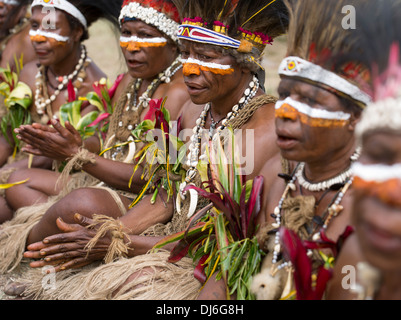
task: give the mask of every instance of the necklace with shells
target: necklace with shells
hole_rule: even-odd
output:
[[[285,260],[279,265],[280,258],[282,251],[280,240],[280,235],[279,230],[282,225],[283,205],[285,200],[291,191],[296,191],[297,188],[295,184],[297,180],[301,187],[313,192],[327,191],[336,185],[342,186],[335,196],[327,210],[326,209],[327,215],[325,219],[320,222],[321,228],[310,236],[313,241],[318,241],[320,238],[320,230],[327,230],[331,221],[343,211],[343,207],[341,203],[346,193],[350,188],[353,182],[353,173],[351,167],[349,169],[333,178],[326,181],[315,184],[306,181],[303,177],[305,163],[299,163],[296,168],[291,178],[288,178],[288,183],[277,207],[276,207],[272,216],[277,221],[271,225],[274,228],[275,234],[272,262],[272,275],[273,275],[282,268],[291,268],[291,262]],[[358,148],[350,158],[351,162],[357,161],[362,149]],[[308,255],[312,256],[312,251],[308,251]]]
[[[143,80],[138,78],[134,82],[132,85],[132,91],[127,93],[127,101],[124,108],[124,112],[128,112],[132,111],[141,114],[142,110],[148,107],[154,93],[161,83],[170,83],[172,77],[183,67],[180,61],[180,57],[177,57],[171,65],[165,70],[159,74],[157,78],[155,78],[140,97],[138,97],[138,93]],[[129,149],[128,154],[122,162],[130,163],[134,157],[136,150],[136,146],[134,142],[134,138],[130,135],[127,140],[129,144]],[[129,122],[126,125],[120,117],[118,124],[118,130],[127,130],[130,132],[135,129],[136,125]],[[117,160],[117,157],[121,154],[123,147],[121,146],[115,148],[111,154],[111,160]],[[115,135],[109,140],[112,141]]]
[[[181,206],[181,202],[186,199],[187,194],[184,190],[188,185],[192,184],[198,171],[197,167],[199,160],[205,160],[205,154],[200,155],[202,147],[202,137],[204,133],[207,117],[211,108],[211,103],[207,103],[196,122],[196,125],[193,129],[193,136],[190,138],[189,153],[186,164],[189,168],[186,173],[185,181],[180,184],[180,190],[178,196],[177,194],[176,203],[177,210],[180,214]],[[212,139],[216,139],[219,135],[226,127],[229,122],[235,118],[239,113],[255,96],[259,88],[259,79],[254,75],[253,78],[249,84],[248,88],[244,92],[243,96],[227,115],[225,119],[221,121],[221,125],[217,129],[211,126],[208,133],[209,140]],[[191,198],[188,216],[189,219],[194,214],[197,206],[198,198],[195,190],[190,189],[189,191]]]
[[[68,75],[58,77],[57,80],[59,84],[52,95],[46,99],[48,88],[47,74],[48,68],[41,65],[36,76],[36,82],[35,101],[36,111],[40,118],[41,124],[47,124],[51,118],[58,119],[58,113],[53,114],[52,107],[52,103],[56,100],[60,93],[66,89],[70,81],[72,81],[76,94],[81,87],[86,77],[85,69],[89,66],[92,61],[87,55],[87,51],[85,46],[82,46],[80,58],[72,73]]]

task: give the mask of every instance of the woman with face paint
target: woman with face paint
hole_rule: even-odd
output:
[[[86,214],[90,217],[94,214],[109,214],[116,218],[124,215],[144,182],[140,177],[135,176],[132,187],[128,186],[134,167],[132,160],[135,153],[134,143],[126,144],[133,140],[132,131],[144,118],[149,111],[151,98],[160,99],[167,97],[165,107],[169,110],[172,120],[178,118],[181,108],[189,98],[182,76],[182,66],[178,58],[177,35],[179,13],[170,0],[145,2],[139,1],[125,1],[120,14],[121,34],[120,43],[129,70],[121,79],[113,99],[115,107],[110,123],[105,145],[105,149],[110,148],[102,157],[81,150],[79,144],[69,139],[74,136],[74,131],[63,128],[53,121],[55,132],[48,132],[40,126],[25,128],[20,133],[21,137],[34,136],[35,132],[44,136],[48,144],[53,144],[48,153],[58,154],[59,159],[73,158],[82,164],[83,172],[72,174],[62,193],[56,197],[54,187],[60,175],[48,170],[44,184],[44,170],[30,170],[31,174],[38,172],[37,176],[31,175],[30,188],[18,190],[19,186],[7,189],[7,199],[11,199],[13,193],[18,202],[26,201],[29,195],[37,202],[46,202],[41,205],[31,206],[19,209],[14,219],[2,225],[0,236],[0,256],[4,257],[0,263],[0,271],[10,270],[23,259],[22,254],[26,246],[26,241],[30,243],[40,241],[46,236],[59,233],[57,218],[62,216],[64,221],[74,223],[74,213]],[[161,196],[155,205],[144,211],[152,215],[156,207],[166,210]],[[33,141],[31,150],[36,151],[47,152],[47,147]],[[22,171],[18,171],[11,179],[18,179],[22,177]],[[22,249],[21,255],[15,249],[15,245]],[[24,216],[28,218],[21,223],[20,219]],[[99,255],[98,261],[105,257]],[[21,194],[27,195],[22,200]]]
[[[103,259],[107,263],[103,266],[115,270],[111,275],[101,267],[81,270],[79,277],[83,280],[69,279],[69,272],[59,272],[67,291],[60,292],[74,295],[76,291],[66,287],[85,280],[88,299],[95,298],[184,299],[193,299],[198,293],[200,283],[192,277],[193,267],[187,260],[182,264],[174,265],[166,262],[166,252],[147,254],[156,242],[166,235],[182,231],[193,212],[191,208],[202,208],[207,201],[185,192],[185,186],[192,183],[200,185],[200,174],[195,166],[204,154],[206,145],[229,125],[245,136],[245,129],[249,129],[255,137],[254,141],[244,143],[242,150],[247,150],[246,159],[251,169],[244,174],[252,178],[259,171],[264,160],[277,154],[277,147],[268,140],[274,137],[274,98],[263,94],[264,79],[258,61],[264,48],[275,37],[284,33],[288,22],[287,11],[282,1],[274,1],[268,4],[263,1],[175,1],[184,19],[178,31],[184,79],[191,100],[183,106],[182,127],[190,130],[182,139],[190,140],[189,153],[185,163],[186,174],[178,190],[176,208],[173,200],[165,203],[158,200],[153,206],[145,198],[118,220],[97,215],[93,220],[78,214],[68,224],[58,218],[57,225],[64,233],[47,236],[43,242],[33,243],[24,256],[36,259],[41,253],[48,255],[45,260],[31,262],[32,267],[39,268],[49,263],[62,262],[56,266],[57,272]],[[116,232],[100,234],[101,230],[110,230],[119,224],[120,240],[115,239]],[[99,273],[102,284],[99,288],[90,279]],[[189,283],[177,282],[175,272],[188,279]],[[44,297],[47,293],[39,291],[35,283],[29,289]],[[110,256],[119,257],[125,256],[131,259],[117,259],[116,263],[110,263]],[[68,252],[59,252],[61,236]],[[135,290],[117,290],[126,283]],[[91,243],[89,254],[83,254],[87,243]],[[89,242],[76,243],[77,236]],[[54,210],[53,219],[62,209],[60,202],[59,211]],[[93,228],[86,228],[88,223],[97,226]],[[111,287],[102,281],[115,283]],[[157,45],[159,41],[153,40],[148,42]],[[129,46],[123,37],[120,42]],[[139,35],[122,34],[126,37]],[[185,290],[181,285],[190,286]],[[84,250],[76,249],[82,245]],[[98,212],[92,208],[92,214]],[[65,260],[63,255],[71,257]],[[156,274],[150,270],[159,270]],[[114,243],[119,242],[119,249]]]
[[[121,32],[120,44],[127,63],[128,73],[120,77],[121,81],[116,90],[113,101],[116,106],[111,120],[104,149],[112,149],[101,157],[83,150],[77,132],[70,128],[64,129],[59,123],[52,121],[55,132],[46,131],[42,126],[24,126],[18,130],[21,139],[30,144],[25,150],[36,155],[51,157],[55,160],[69,160],[69,165],[75,161],[81,162],[84,157],[84,168],[86,172],[83,179],[79,174],[69,182],[77,189],[60,203],[64,210],[73,209],[72,205],[65,205],[66,201],[74,203],[74,210],[78,212],[88,211],[91,205],[76,201],[76,197],[81,198],[86,191],[94,199],[107,199],[110,208],[101,202],[97,203],[106,212],[118,209],[117,215],[128,208],[135,193],[140,191],[144,183],[139,174],[135,177],[132,189],[129,184],[134,167],[132,161],[135,151],[135,142],[128,146],[127,141],[133,141],[132,131],[144,118],[148,111],[150,98],[159,99],[168,97],[165,106],[170,113],[171,119],[176,119],[182,106],[189,98],[182,77],[181,63],[178,59],[178,51],[176,40],[178,13],[174,6],[168,1],[156,2],[149,7],[143,6],[138,1],[126,1],[123,6],[120,16]],[[59,173],[37,169],[35,170],[20,170],[8,179],[9,184],[23,177],[30,177],[30,182],[20,186],[15,186],[6,192],[7,203],[15,210],[22,207],[45,201],[51,196],[58,194],[64,185],[56,183],[60,177]],[[111,187],[85,190],[80,188],[101,183]],[[145,18],[149,14],[156,16],[153,23],[144,23]],[[118,203],[110,202],[107,197],[111,191]],[[20,193],[27,195],[21,200]],[[32,32],[33,37],[42,36]],[[119,194],[115,195],[113,190],[118,190]],[[58,215],[64,215],[57,209]],[[41,141],[35,138],[41,136]],[[123,144],[121,148],[114,147]],[[54,224],[54,231],[58,230]]]
[[[104,5],[100,2],[66,1],[59,1],[50,3],[37,0],[32,3],[32,13],[29,34],[31,46],[36,54],[38,62],[32,62],[26,65],[21,72],[19,81],[23,82],[31,88],[33,100],[30,109],[31,116],[33,121],[48,131],[50,120],[57,121],[59,108],[68,101],[68,83],[72,84],[77,97],[84,96],[93,89],[92,84],[106,76],[87,55],[86,47],[81,43],[89,37],[88,27],[101,18],[105,18],[116,24],[120,6],[118,1],[109,2]],[[9,220],[18,208],[35,203],[44,199],[37,196],[36,188],[51,195],[57,194],[53,180],[49,180],[48,176],[53,177],[54,172],[50,170],[53,162],[52,154],[58,151],[46,141],[50,153],[33,157],[31,168],[44,168],[32,174],[28,166],[28,159],[24,149],[15,156],[12,155],[13,149],[3,136],[0,136],[0,163],[5,165],[0,170],[0,183],[6,183],[10,179],[19,179],[20,174],[31,181],[32,185],[26,185],[15,193],[15,199],[11,194],[12,204],[5,198],[4,189],[0,198],[0,223]],[[85,147],[95,151],[99,149],[99,142],[96,136],[85,140]],[[83,142],[77,133],[72,140],[81,147]],[[92,107],[82,109],[83,113],[89,112]],[[64,149],[66,145],[64,141]]]
[[[37,61],[26,64],[20,75],[19,81],[28,85],[32,92],[33,101],[30,108],[32,120],[45,125],[49,124],[50,119],[57,119],[59,107],[68,101],[67,87],[70,80],[78,96],[84,96],[93,89],[91,84],[106,76],[90,59],[82,42],[88,38],[88,28],[92,23],[101,18],[106,18],[115,23],[119,8],[118,2],[110,2],[104,5],[99,2],[95,4],[82,2],[77,3],[64,0],[51,3],[37,0],[32,3],[32,15],[30,19],[30,25],[29,36]],[[0,149],[1,147],[0,165],[6,164],[8,160],[15,162],[15,157],[8,159],[13,149],[7,142],[4,137],[1,137]],[[34,160],[33,167],[42,166],[47,167],[50,162],[38,157]],[[12,166],[26,167],[26,162],[21,162]],[[98,147],[95,142],[93,148]]]
[[[36,55],[31,44],[29,37],[30,24],[29,20],[30,14],[30,0],[4,0],[0,2],[0,67],[6,69],[10,67],[11,70],[16,70],[16,61],[22,59],[23,65],[35,60],[36,60]],[[13,149],[8,143],[6,138],[0,135],[0,167],[4,164],[9,155],[13,153]],[[3,96],[1,96],[0,109],[0,119],[7,113],[7,109],[5,105]]]
[[[373,91],[374,101],[364,112],[361,120],[356,129],[356,136],[362,147],[361,159],[353,165],[354,176],[354,187],[352,222],[354,232],[345,243],[335,266],[333,278],[328,287],[327,298],[333,300],[358,299],[373,300],[401,300],[400,282],[401,258],[400,254],[401,250],[401,144],[401,34],[400,30],[401,1],[394,1],[389,3],[368,4],[365,9],[357,14],[362,27],[358,32],[363,40],[360,45],[364,50],[359,58],[366,61],[371,67],[374,86]],[[374,42],[369,36],[374,29],[376,33]],[[375,19],[365,19],[369,15]]]
[[[288,47],[288,55],[282,62],[279,68],[281,79],[278,90],[279,100],[276,105],[276,142],[281,152],[281,158],[268,162],[262,172],[271,186],[265,193],[263,214],[260,218],[259,242],[267,253],[260,272],[253,280],[251,288],[257,299],[321,299],[321,292],[325,285],[327,273],[323,272],[324,276],[318,272],[327,262],[324,257],[331,257],[336,254],[328,249],[322,251],[325,255],[320,255],[319,246],[303,247],[305,243],[331,244],[333,249],[350,223],[352,185],[353,179],[351,165],[359,157],[359,149],[354,137],[355,126],[371,97],[360,88],[368,89],[367,81],[362,85],[355,80],[369,80],[369,73],[358,60],[343,58],[358,49],[354,36],[341,27],[342,16],[341,11],[343,6],[350,3],[346,1],[335,2],[306,0],[290,3],[291,13]],[[301,287],[319,273],[320,278],[316,287]],[[363,0],[351,3],[358,9],[364,4]],[[278,177],[270,172],[279,172]]]

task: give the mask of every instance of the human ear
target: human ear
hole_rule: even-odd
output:
[[[84,32],[83,28],[80,27],[73,30],[72,37],[70,38],[72,38],[74,42],[81,42],[81,39],[84,33]]]
[[[361,113],[356,114],[354,111],[351,115],[351,119],[349,121],[348,126],[348,130],[352,132],[355,132],[356,125],[358,124],[361,118]]]

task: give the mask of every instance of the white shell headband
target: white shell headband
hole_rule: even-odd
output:
[[[87,30],[88,24],[87,26],[87,21],[85,17],[74,5],[69,2],[65,0],[34,0],[31,7],[39,6],[48,7],[52,7],[63,11],[71,15],[80,21],[80,22]]]
[[[132,2],[122,8],[119,19],[120,23],[126,18],[133,18],[138,19],[146,23],[155,27],[168,36],[174,41],[177,42],[178,39],[177,36],[179,24],[173,20],[169,18],[164,14],[150,7],[144,7],[136,2]]]
[[[334,73],[327,70],[313,63],[295,56],[286,57],[280,64],[278,74],[293,77],[297,77],[306,79],[316,83],[320,83],[330,87],[340,92],[365,105],[369,104],[372,100],[370,96],[359,89],[359,88],[343,78]]]

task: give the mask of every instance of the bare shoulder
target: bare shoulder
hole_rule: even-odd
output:
[[[242,128],[243,139],[245,139],[246,143],[253,142],[252,148],[248,146],[247,154],[254,154],[254,165],[256,172],[262,170],[266,162],[275,157],[279,154],[279,150],[276,144],[276,141],[274,107],[274,103],[267,103],[258,108],[252,117]],[[249,130],[253,133],[250,136]]]
[[[271,158],[265,162],[262,168],[257,175],[263,176],[264,180],[263,207],[262,214],[259,215],[259,224],[263,225],[270,220],[270,213],[274,211],[274,207],[277,206],[279,200],[285,188],[285,184],[283,179],[279,178],[279,174],[283,172],[283,164],[281,155],[277,154],[277,155]]]
[[[1,67],[5,68],[9,65],[15,68],[15,61],[22,59],[24,65],[32,61],[36,61],[37,59],[36,55],[29,36],[30,25],[28,25],[18,33],[13,35],[8,42],[2,54],[1,63]]]
[[[101,80],[103,78],[107,78],[107,75],[92,61],[88,66],[85,71],[86,71],[86,77],[83,82],[82,87],[80,90],[80,95],[84,95],[89,92],[94,90],[93,89],[93,84],[97,81]]]
[[[32,61],[24,65],[24,66],[20,74],[19,81],[23,82],[29,86],[30,86],[33,91],[36,85],[35,82],[36,76],[38,72],[38,66],[36,62],[37,61]]]
[[[274,97],[267,95],[262,95],[257,98],[261,100],[259,101],[266,102],[258,108],[251,119],[250,119],[249,123],[253,128],[257,128],[261,127],[265,128],[267,123],[268,125],[273,124],[273,128],[274,126],[275,114],[275,103],[276,99]]]
[[[254,114],[251,118],[243,127],[245,129],[250,129],[255,130],[255,135],[256,139],[262,141],[270,143],[271,141],[276,139],[275,128],[275,104],[272,97],[272,102],[264,104],[257,109]],[[264,95],[259,98],[263,100],[269,101],[271,96]]]
[[[190,103],[191,103],[190,97],[188,93],[187,87],[184,82],[181,70],[176,73],[173,79],[169,84],[165,86],[161,93],[163,96],[163,98],[167,98],[166,103],[166,107],[169,111],[172,119],[177,119],[181,115],[183,107]]]
[[[281,174],[283,170],[282,159],[281,154],[277,154],[277,155],[273,157],[266,161],[264,165],[258,174],[263,176],[265,181],[266,182],[270,185],[271,184],[278,179],[277,177],[280,172]]]
[[[129,73],[124,73],[126,74],[123,74],[119,84],[113,97],[112,96],[112,101],[113,103],[117,103],[117,102],[120,98],[129,85],[130,83],[133,79],[130,75]]]
[[[196,122],[204,108],[204,106],[194,104],[190,99],[188,101],[184,103],[181,109],[180,116],[181,114],[182,127],[185,129],[191,129],[195,126]]]

